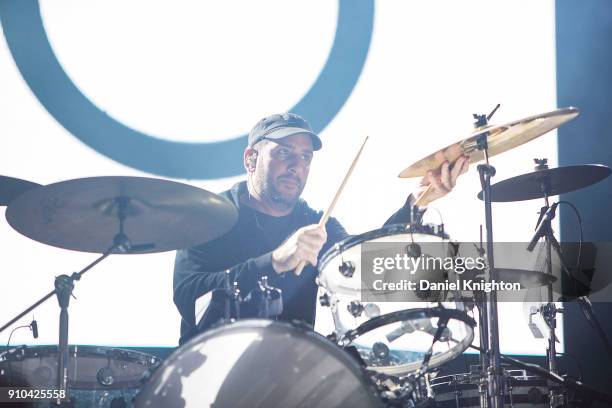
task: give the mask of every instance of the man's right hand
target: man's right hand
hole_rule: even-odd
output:
[[[319,226],[317,223],[300,228],[293,234],[282,244],[272,252],[272,265],[275,271],[279,274],[295,269],[301,261],[309,263],[316,267],[318,255],[327,238],[325,226]]]

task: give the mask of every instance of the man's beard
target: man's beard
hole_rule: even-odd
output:
[[[300,196],[303,189],[300,181],[296,181],[299,185],[294,194],[281,193],[276,187],[274,179],[269,179],[261,180],[261,179],[255,182],[260,193],[266,197],[272,202],[288,209],[293,207],[298,201]]]

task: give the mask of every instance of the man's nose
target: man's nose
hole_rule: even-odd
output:
[[[290,161],[288,165],[288,169],[291,173],[295,175],[302,174],[306,171],[306,164],[299,156],[295,155],[294,155]]]

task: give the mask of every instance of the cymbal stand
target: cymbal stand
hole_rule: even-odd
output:
[[[547,288],[546,302],[539,310],[548,328],[547,349],[546,353],[547,357],[548,370],[553,373],[557,373],[556,332],[557,323],[556,318],[557,313],[563,311],[555,306],[552,283],[548,283]],[[545,239],[546,261],[546,273],[552,276],[552,244],[551,237],[554,233],[550,225],[555,216],[555,208],[551,208],[549,198],[551,191],[550,179],[546,177],[542,177],[539,181],[545,204],[541,209],[538,222],[536,229],[543,228],[543,235]],[[551,408],[557,407],[564,404],[562,395],[551,389],[549,401]],[[541,159],[534,159],[536,171],[548,169],[547,158]],[[533,239],[527,250],[533,250],[534,244]]]
[[[482,377],[488,372],[488,330],[487,317],[488,315],[486,297],[484,291],[475,291],[473,294],[476,308],[478,315],[480,347],[479,353],[480,371],[481,375],[478,384],[478,390],[480,401],[480,407],[488,407],[488,402],[487,381],[482,380],[486,377]],[[483,257],[486,253],[483,247],[482,225],[480,225],[480,244],[476,248],[480,257]]]
[[[228,268],[225,272],[225,286],[223,290],[224,298],[224,323],[229,325],[232,321],[231,312],[232,302],[235,312],[235,319],[238,320],[240,319],[240,304],[241,300],[240,291],[238,287],[238,283],[236,281],[232,281],[230,271]]]
[[[61,275],[56,277],[54,283],[54,289],[0,328],[1,332],[12,325],[24,316],[42,304],[54,295],[56,295],[60,306],[59,329],[58,360],[57,386],[61,396],[63,390],[64,399],[59,397],[56,402],[59,405],[64,401],[68,399],[68,371],[67,367],[69,354],[68,345],[69,323],[68,309],[70,297],[75,297],[71,294],[74,287],[74,282],[80,280],[84,274],[110,255],[116,253],[124,253],[146,249],[150,248],[153,244],[148,244],[132,246],[131,242],[124,232],[124,222],[126,217],[125,210],[129,202],[129,198],[125,197],[116,197],[113,203],[117,210],[117,216],[119,223],[119,232],[113,237],[113,245],[99,257],[79,272],[75,272],[70,275]]]
[[[504,408],[504,379],[500,356],[497,301],[497,291],[486,292],[487,320],[487,326],[488,336],[485,340],[489,358],[487,369],[488,395],[487,399],[491,408]],[[483,132],[477,139],[477,148],[483,151],[486,163],[476,166],[479,173],[485,207],[485,220],[487,239],[487,255],[488,267],[485,277],[485,282],[498,281],[495,267],[493,245],[492,216],[491,185],[491,178],[495,176],[496,169],[489,164],[488,143],[488,132]],[[488,116],[474,114],[475,127],[486,126],[491,116],[497,108]]]

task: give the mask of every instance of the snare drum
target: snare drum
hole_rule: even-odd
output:
[[[68,385],[72,407],[132,407],[132,400],[141,387],[146,374],[160,364],[160,359],[154,356],[134,351],[113,348],[93,346],[75,346],[69,346],[68,373]],[[41,388],[57,388],[58,346],[40,346],[30,347],[22,346],[0,354],[0,386],[17,386]],[[35,404],[40,407],[46,404]]]
[[[136,406],[140,408],[197,407],[265,408],[270,407],[378,407],[382,406],[376,390],[361,368],[350,356],[328,340],[314,332],[305,330],[290,324],[266,320],[242,320],[235,323],[207,331],[192,339],[169,356],[150,378],[136,399]]]
[[[317,313],[316,329],[326,334],[323,327],[334,326],[333,335],[342,346],[354,345],[369,369],[386,374],[402,376],[419,369],[426,353],[432,345],[432,340],[439,322],[449,319],[440,341],[435,344],[428,367],[433,368],[448,362],[463,352],[473,341],[475,321],[463,311],[463,304],[459,302],[443,303],[444,308],[432,300],[442,301],[452,297],[440,291],[397,290],[371,296],[372,289],[366,275],[372,276],[373,270],[364,270],[361,264],[372,266],[375,258],[392,258],[404,249],[412,257],[446,259],[456,256],[456,248],[440,226],[426,225],[393,225],[352,237],[337,244],[323,255],[320,262],[318,280],[322,301],[332,310],[330,315],[321,310]],[[412,281],[425,280],[429,282],[440,282],[448,279],[450,271],[433,263],[434,268],[415,268],[410,276]],[[405,277],[408,271],[390,268],[379,274],[380,279],[389,282],[398,281]]]

